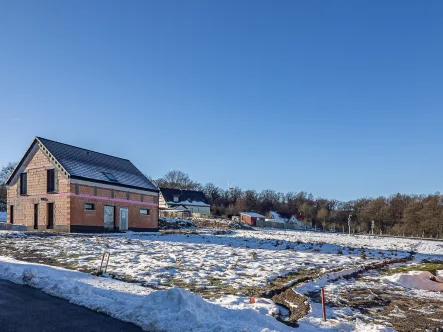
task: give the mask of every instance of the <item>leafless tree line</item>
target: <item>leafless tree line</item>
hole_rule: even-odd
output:
[[[304,192],[279,193],[272,190],[265,190],[258,192],[251,190],[246,190],[236,187],[225,190],[211,183],[203,185],[190,179],[188,175],[176,170],[168,173],[165,177],[154,181],[160,186],[193,190],[202,190],[211,204],[213,215],[229,217],[243,211],[254,211],[265,215],[272,211],[277,211],[283,216],[289,217],[294,215],[306,221],[312,221],[315,226],[324,230],[341,231],[348,229],[348,219],[351,214],[351,227],[353,232],[364,233],[370,233],[374,223],[374,233],[405,236],[443,238],[443,195],[439,193],[427,195],[414,195],[396,194],[389,197],[363,198],[345,202],[332,199],[316,198],[311,194]]]

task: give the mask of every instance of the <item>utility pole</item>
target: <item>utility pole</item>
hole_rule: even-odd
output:
[[[348,225],[349,231],[349,235],[351,235],[351,221],[352,215],[350,214],[348,218]]]
[[[374,234],[375,222],[376,221],[372,220],[371,225],[371,232],[373,236]]]

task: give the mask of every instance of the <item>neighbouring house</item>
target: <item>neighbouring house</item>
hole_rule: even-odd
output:
[[[210,205],[205,195],[202,191],[186,190],[167,188],[160,188],[160,193],[159,202],[160,214],[163,216],[170,214],[178,207],[183,208],[191,212],[192,216],[201,217],[210,217],[211,213],[210,209]]]
[[[240,221],[243,223],[245,223],[252,226],[256,226],[256,222],[257,220],[261,220],[263,221],[265,220],[265,216],[262,215],[254,212],[241,212],[240,215]]]
[[[158,231],[158,207],[159,191],[153,183],[128,160],[57,142],[43,138],[36,137],[33,141],[7,181],[7,195],[8,223],[24,225],[28,230],[49,230],[70,232],[136,231]]]
[[[7,218],[7,213],[5,212],[0,212],[0,222],[6,222]]]
[[[286,218],[280,215],[279,213],[274,211],[270,211],[267,215],[267,217],[266,221],[286,222],[288,221],[288,218]]]
[[[312,229],[312,222],[306,222],[298,220],[296,216],[294,215],[289,218],[289,222],[294,224],[298,226],[296,227],[299,229]]]

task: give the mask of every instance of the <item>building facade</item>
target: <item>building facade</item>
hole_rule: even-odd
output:
[[[160,213],[165,216],[169,216],[175,213],[174,211],[179,210],[178,214],[179,213],[183,213],[183,210],[189,211],[190,214],[195,217],[210,217],[211,213],[209,204],[206,197],[202,191],[186,190],[166,188],[160,188],[160,196],[159,201]]]
[[[256,226],[257,219],[258,220],[265,221],[265,216],[262,215],[254,212],[241,212],[240,215],[240,221],[243,223],[245,223],[252,226]]]
[[[158,189],[128,160],[115,157],[57,142],[36,137],[7,181],[8,191],[7,195],[8,223],[23,225],[29,230],[49,230],[65,232],[93,232],[116,231],[158,231]]]

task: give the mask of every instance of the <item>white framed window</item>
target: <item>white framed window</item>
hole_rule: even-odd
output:
[[[178,195],[174,195],[173,200],[175,202],[179,202],[179,196]]]

